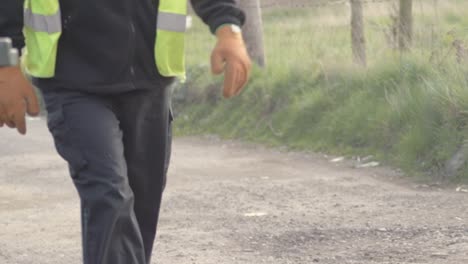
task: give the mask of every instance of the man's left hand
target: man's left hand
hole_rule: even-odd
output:
[[[218,75],[224,72],[225,77],[224,82],[224,91],[223,93],[225,98],[230,98],[239,94],[248,82],[252,65],[251,60],[248,54],[241,32],[234,30],[232,25],[224,25],[216,33],[218,40],[217,44],[212,54],[211,59],[212,70],[213,74]]]

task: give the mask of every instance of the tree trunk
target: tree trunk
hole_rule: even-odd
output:
[[[351,27],[352,47],[354,63],[363,67],[366,67],[367,63],[366,49],[366,45],[364,32],[363,15],[362,5],[361,0],[350,0],[351,4]]]
[[[413,5],[412,0],[400,0],[399,13],[399,48],[404,51],[410,49],[412,43],[413,31],[413,24],[412,9]]]
[[[237,0],[240,7],[246,14],[247,19],[246,23],[243,28],[243,35],[246,42],[247,48],[251,57],[259,66],[264,67],[266,66],[266,61],[265,56],[263,36],[263,27],[262,14],[259,0]]]

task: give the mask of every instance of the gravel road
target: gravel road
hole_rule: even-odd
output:
[[[211,138],[178,138],[175,143],[174,155],[164,202],[154,263],[173,264],[247,264],[268,263],[277,264],[300,263],[367,264],[376,263],[468,264],[468,193],[455,191],[455,187],[444,188],[412,182],[385,168],[354,169],[348,161],[331,163],[328,158],[314,154],[292,153],[229,141],[222,141]],[[79,264],[81,259],[78,199],[64,163],[56,154],[43,120],[29,121],[29,135],[23,138],[10,129],[0,129],[0,264]]]

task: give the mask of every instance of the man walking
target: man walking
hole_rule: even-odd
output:
[[[169,84],[177,77],[185,77],[184,53],[187,0],[26,0],[24,4],[17,0],[3,0],[0,9],[0,36],[12,39],[14,48],[25,47],[22,59],[24,70],[33,77],[33,82],[42,91],[48,112],[48,126],[59,154],[68,162],[70,173],[81,200],[83,259],[84,264],[146,264],[150,261],[171,150],[171,120]],[[247,82],[251,66],[240,31],[246,16],[235,6],[235,0],[191,0],[194,10],[218,38],[211,60],[213,74],[225,73],[224,96],[228,98],[237,95]],[[0,126],[7,125],[25,134],[25,113],[37,114],[37,101],[29,84],[22,75],[20,68],[0,62]]]

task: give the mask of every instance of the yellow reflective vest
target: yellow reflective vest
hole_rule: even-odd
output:
[[[23,66],[29,75],[40,78],[54,78],[56,65],[58,45],[62,31],[62,20],[59,0],[25,0],[24,9],[24,33],[26,45],[24,54],[22,60]],[[155,59],[158,70],[161,75],[167,77],[176,77],[184,78],[185,74],[185,40],[187,9],[187,0],[160,0],[159,3],[157,27],[157,39],[155,45]]]

